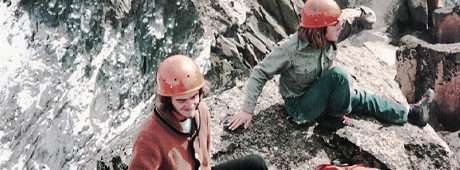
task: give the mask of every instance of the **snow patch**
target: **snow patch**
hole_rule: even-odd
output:
[[[33,105],[37,101],[37,97],[31,95],[31,91],[28,90],[30,89],[23,89],[22,91],[18,92],[16,101],[18,105],[21,109],[21,113],[25,113],[25,111]]]
[[[197,49],[200,50],[197,58],[195,58],[195,62],[200,68],[201,73],[206,74],[211,68],[212,67],[210,58],[211,46],[211,40],[207,39],[201,39],[197,44]]]
[[[51,42],[51,49],[54,49],[55,51],[56,57],[57,55],[58,60],[60,60],[64,57],[66,50],[66,48],[65,47],[69,45],[69,40],[63,36],[62,37],[55,41]]]
[[[35,169],[46,170],[50,170],[50,169],[46,164],[42,164],[37,162],[33,160],[31,160],[31,162],[32,166],[27,168]]]
[[[86,127],[91,127],[96,128],[90,130],[101,130],[105,132],[96,132],[99,134],[105,134],[108,125],[107,121],[100,121],[97,119],[91,119],[91,111],[89,106],[93,103],[93,98],[94,100],[97,90],[97,81],[98,73],[102,67],[103,63],[110,59],[110,57],[114,57],[113,52],[115,47],[118,45],[120,36],[118,34],[114,36],[111,29],[106,29],[104,35],[104,39],[103,46],[99,54],[95,57],[91,63],[91,67],[94,69],[93,73],[91,77],[87,82],[81,83],[80,79],[84,78],[84,68],[82,67],[73,73],[67,81],[75,88],[70,89],[68,94],[68,98],[70,105],[79,108],[85,108],[86,110],[77,111],[79,112],[73,116],[73,121],[75,126],[73,131],[74,135],[78,135],[78,132],[81,132]],[[80,59],[84,56],[78,56]]]
[[[4,143],[0,144],[0,166],[6,163],[10,158],[13,152],[8,146],[10,145],[10,142],[6,142],[8,143]],[[0,131],[0,139],[4,137],[5,136],[5,132],[4,131]]]
[[[156,39],[160,39],[164,38],[166,31],[166,29],[164,25],[162,10],[156,10],[158,11],[153,14],[154,21],[148,24],[148,34],[153,36]],[[146,20],[147,18],[143,19]]]
[[[1,30],[0,35],[0,89],[7,89],[8,86],[12,85],[11,81],[15,81],[15,75],[18,71],[17,70],[25,68],[29,65],[27,59],[28,61],[28,56],[31,56],[30,51],[28,48],[28,39],[29,35],[32,31],[28,25],[30,25],[30,20],[26,11],[21,17],[17,18],[14,15],[14,4],[7,8],[5,4],[0,3],[0,30]],[[28,108],[32,105],[35,98],[32,97],[28,91],[21,91],[17,96],[17,100],[19,105],[23,110]],[[12,3],[16,4],[15,2]]]
[[[0,87],[6,86],[8,82],[10,77],[19,69],[23,67],[23,63],[27,61],[27,56],[29,56],[28,50],[28,42],[26,38],[28,37],[31,31],[27,25],[30,25],[30,20],[26,12],[19,18],[14,18],[14,10],[16,2],[12,2],[13,5],[6,7],[6,4],[0,3],[0,30],[2,30],[0,33]]]
[[[17,170],[22,169],[26,169],[25,166],[26,159],[24,155],[21,155],[19,159],[17,160],[12,168],[12,169]]]
[[[13,152],[11,149],[5,148],[3,147],[5,146],[1,146],[0,149],[0,165],[2,165],[6,163],[10,158]]]

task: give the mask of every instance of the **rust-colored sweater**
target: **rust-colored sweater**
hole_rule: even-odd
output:
[[[186,170],[201,169],[205,170],[210,169],[210,147],[211,143],[210,136],[210,125],[209,110],[207,106],[204,102],[201,102],[198,108],[198,112],[196,115],[192,124],[192,130],[191,134],[182,133],[182,128],[180,125],[178,120],[172,115],[174,113],[160,113],[157,111],[153,112],[151,119],[146,122],[139,134],[133,148],[133,157],[129,166],[129,170]]]

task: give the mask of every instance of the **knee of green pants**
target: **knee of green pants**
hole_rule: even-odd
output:
[[[341,101],[343,102],[334,103],[328,103],[331,104],[327,109],[328,113],[332,115],[340,115],[346,113],[350,113],[352,109],[351,103],[352,101],[352,85],[350,77],[347,71],[341,67],[336,66],[329,69],[324,76],[328,76],[333,79],[331,84],[334,84],[336,91],[336,92],[340,91],[344,92],[340,95],[340,99],[344,99]],[[333,104],[338,104],[340,103],[340,106]],[[339,98],[336,98],[335,100],[339,99]],[[334,96],[337,97],[339,96]]]
[[[306,123],[315,121],[315,119],[322,113],[319,111],[313,111],[315,110],[307,111],[309,112],[303,110],[303,108],[301,108],[302,105],[298,99],[290,98],[292,99],[286,99],[285,102],[285,109],[289,116],[292,117],[295,122],[302,123]]]
[[[349,81],[350,79],[349,80],[349,75],[347,71],[341,67],[338,67],[337,66],[330,68],[325,74],[325,76],[332,76],[338,80],[341,81]]]
[[[351,111],[351,83],[347,72],[343,68],[337,67],[333,67],[328,70],[317,80],[307,90],[302,96],[291,98],[285,100],[285,108],[289,115],[296,121],[302,122],[306,121],[310,122],[313,121],[326,111],[332,115],[340,115]]]

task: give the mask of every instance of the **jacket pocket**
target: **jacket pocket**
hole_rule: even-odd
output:
[[[310,84],[317,76],[318,72],[320,68],[319,67],[320,62],[318,57],[308,56],[302,56],[302,54],[296,54],[297,55],[296,57],[292,59],[292,66],[293,76],[295,76],[296,82],[297,82],[302,85]]]

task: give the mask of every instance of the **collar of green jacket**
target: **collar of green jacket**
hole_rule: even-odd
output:
[[[309,45],[310,43],[307,41],[303,41],[298,38],[298,34],[297,32],[293,35],[294,37],[297,42],[297,51],[302,51],[306,49]]]
[[[297,43],[297,51],[304,51],[309,48],[307,47],[311,44],[307,41],[303,41],[298,38],[298,34],[297,32],[292,36],[295,36]],[[334,48],[335,51],[337,49],[335,43],[328,42],[325,48],[326,49],[330,49],[328,48],[332,45]]]

